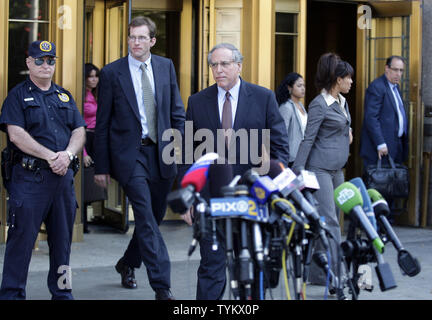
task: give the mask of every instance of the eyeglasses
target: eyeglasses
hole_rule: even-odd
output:
[[[131,42],[135,42],[137,39],[140,43],[148,41],[152,38],[149,37],[143,36],[137,36],[139,37],[133,36],[128,36],[128,38]]]
[[[47,59],[41,58],[35,58],[33,60],[36,66],[42,66],[45,61],[48,65],[53,66],[56,64],[56,59],[52,58],[45,58]]]
[[[394,68],[395,67],[390,67],[388,68],[395,72],[398,72],[403,73],[404,71],[404,69]]]
[[[226,68],[231,65],[234,61],[233,60],[231,61],[226,61],[210,63],[210,67],[214,69],[216,69],[218,66],[219,64],[222,68]]]

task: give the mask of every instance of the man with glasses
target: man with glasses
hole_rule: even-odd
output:
[[[184,130],[185,110],[179,93],[174,66],[170,59],[151,54],[150,50],[156,44],[156,24],[148,17],[136,17],[130,22],[128,38],[129,55],[105,66],[100,73],[97,118],[95,133],[95,182],[106,189],[111,177],[115,178],[121,185],[132,205],[135,221],[135,227],[132,238],[127,249],[115,266],[116,271],[121,274],[121,286],[131,289],[137,288],[134,270],[144,262],[151,287],[156,292],[155,299],[168,300],[174,299],[170,289],[170,262],[167,249],[159,228],[167,207],[166,198],[171,189],[177,170],[176,164],[166,164],[162,158],[162,150],[171,142],[161,140],[165,130],[177,129],[183,134]]]
[[[387,57],[384,74],[373,81],[366,90],[364,106],[364,117],[361,135],[360,155],[363,159],[365,168],[369,165],[377,163],[378,158],[382,160],[383,164],[388,164],[388,153],[393,158],[394,162],[400,164],[407,160],[408,152],[408,122],[400,88],[400,83],[403,73],[405,65],[404,58],[395,55],[388,58]],[[393,199],[385,199],[391,204]]]
[[[85,123],[70,93],[52,82],[56,60],[56,49],[55,44],[47,41],[35,41],[30,44],[29,53],[26,63],[29,70],[29,77],[10,91],[3,104],[0,120],[0,127],[7,135],[7,147],[2,153],[2,173],[4,185],[8,192],[8,235],[4,260],[3,275],[0,292],[0,299],[26,299],[25,287],[32,250],[42,222],[46,224],[50,258],[50,267],[48,275],[48,286],[53,299],[73,299],[71,287],[71,272],[69,260],[73,228],[77,206],[74,188],[74,174],[79,170],[76,154],[81,151],[85,141]]]
[[[234,175],[242,175],[254,165],[251,154],[262,154],[264,146],[271,159],[279,160],[287,167],[289,157],[287,133],[283,118],[280,113],[274,93],[269,89],[249,83],[240,77],[242,67],[243,57],[238,49],[234,45],[227,43],[221,43],[212,48],[208,56],[208,63],[211,68],[215,84],[189,97],[186,117],[186,121],[192,121],[194,133],[201,129],[210,129],[214,136],[214,141],[217,141],[217,130],[225,129],[226,134],[225,155],[229,155],[228,147],[232,149],[234,142],[236,151],[232,168]],[[226,281],[226,261],[224,239],[221,232],[218,233],[220,245],[216,251],[212,249],[213,241],[211,232],[207,232],[207,236],[200,240],[201,261],[198,271],[198,280],[196,296],[197,300],[214,300],[223,298]],[[232,138],[237,130],[246,130],[250,144],[246,148],[241,148],[239,139],[229,141],[229,133],[231,129],[235,131],[231,134]],[[192,225],[193,213],[191,210],[182,216],[186,223]],[[266,147],[264,133],[267,128],[270,135],[270,145]],[[257,141],[253,143],[251,131],[260,132]],[[247,162],[242,164],[241,157],[241,152],[247,152]],[[201,193],[208,198],[209,195],[205,188]],[[181,167],[181,173],[187,172],[187,166]],[[252,294],[255,299],[260,298],[256,291]],[[197,148],[201,142],[196,141],[193,149]],[[230,155],[228,163],[233,163]],[[213,150],[218,153],[222,150]],[[185,154],[185,159],[189,158]]]

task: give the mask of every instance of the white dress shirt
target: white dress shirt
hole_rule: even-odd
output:
[[[321,92],[328,106],[330,106],[335,102],[339,105],[342,111],[347,118],[349,118],[345,109],[345,105],[346,99],[340,94],[338,94],[338,96],[339,100],[336,99],[330,94],[325,90],[323,89]]]
[[[232,128],[235,121],[236,109],[237,109],[241,80],[239,79],[235,85],[229,90],[230,94],[230,99],[232,110]],[[222,117],[223,107],[226,97],[226,91],[218,86],[217,88],[218,90],[218,104],[220,120],[222,123]]]
[[[302,128],[303,138],[304,136],[304,135],[307,123],[307,113],[305,113],[303,114],[294,104],[295,110],[295,111],[297,115],[300,120],[301,130]]]
[[[397,84],[393,84],[389,82],[388,82],[391,89],[392,94],[395,101],[396,108],[399,122],[399,126],[398,137],[401,137],[403,134],[404,129],[403,116],[400,110],[400,107],[404,108],[402,107],[404,106],[399,106],[398,98],[395,93],[394,88],[395,86],[397,89]],[[400,98],[402,101],[401,97]]]
[[[394,98],[397,112],[399,125],[398,137],[401,137],[403,134],[403,117],[400,111],[398,104],[398,100],[395,94],[393,87],[398,85],[392,83],[388,81],[389,86],[392,93],[393,97]],[[387,147],[386,143],[384,143],[377,146],[377,150],[379,150],[385,147]]]
[[[149,79],[152,89],[154,96],[155,94],[155,86],[152,68],[151,63],[151,56],[144,62],[142,62],[134,58],[129,54],[128,56],[129,68],[136,96],[139,111],[141,120],[142,132],[142,138],[146,137],[148,133],[147,121],[145,111],[143,92],[142,85],[142,72],[141,65],[144,63],[147,65],[147,75]]]

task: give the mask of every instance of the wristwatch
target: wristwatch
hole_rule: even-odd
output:
[[[70,161],[73,161],[75,157],[75,155],[71,152],[68,150],[66,150],[67,153]]]

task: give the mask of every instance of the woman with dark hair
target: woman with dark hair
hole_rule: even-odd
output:
[[[320,57],[317,68],[315,83],[319,93],[310,103],[308,109],[308,119],[304,139],[300,146],[292,169],[298,173],[302,168],[314,172],[318,180],[320,187],[314,194],[319,204],[319,213],[323,218],[334,239],[329,239],[330,244],[331,268],[336,275],[341,265],[337,258],[339,245],[341,241],[341,232],[339,222],[339,214],[334,201],[334,189],[344,182],[343,168],[347,162],[352,135],[350,126],[351,118],[346,100],[342,94],[347,94],[351,87],[354,70],[348,62],[341,60],[339,56],[333,53],[326,53]],[[324,285],[326,281],[326,275],[320,267],[312,263],[309,280],[313,284]],[[317,243],[315,251],[324,251],[321,243]]]
[[[106,191],[96,185],[93,180],[94,174],[93,168],[89,168],[93,165],[94,153],[94,133],[96,122],[97,100],[96,101],[97,93],[97,88],[99,80],[99,69],[94,65],[90,63],[85,63],[85,95],[83,112],[85,113],[83,117],[87,125],[86,130],[86,142],[83,151],[84,177],[85,184],[84,185],[84,202],[85,206],[82,219],[84,229],[84,233],[89,233],[87,218],[87,206],[96,199],[104,200]],[[102,197],[95,196],[96,194],[103,195]]]
[[[84,159],[83,157],[84,166],[86,167],[90,166],[93,162],[93,149],[94,133],[96,122],[97,100],[96,101],[97,93],[97,87],[99,80],[99,69],[94,65],[90,63],[85,63],[85,82],[86,92],[84,102],[84,119],[87,125],[86,132],[86,141],[84,151]]]
[[[279,86],[276,92],[276,98],[280,106],[279,110],[285,122],[289,141],[289,166],[291,166],[295,160],[300,143],[303,141],[307,120],[307,113],[300,100],[305,97],[305,83],[303,77],[297,73],[293,72],[288,74]]]

